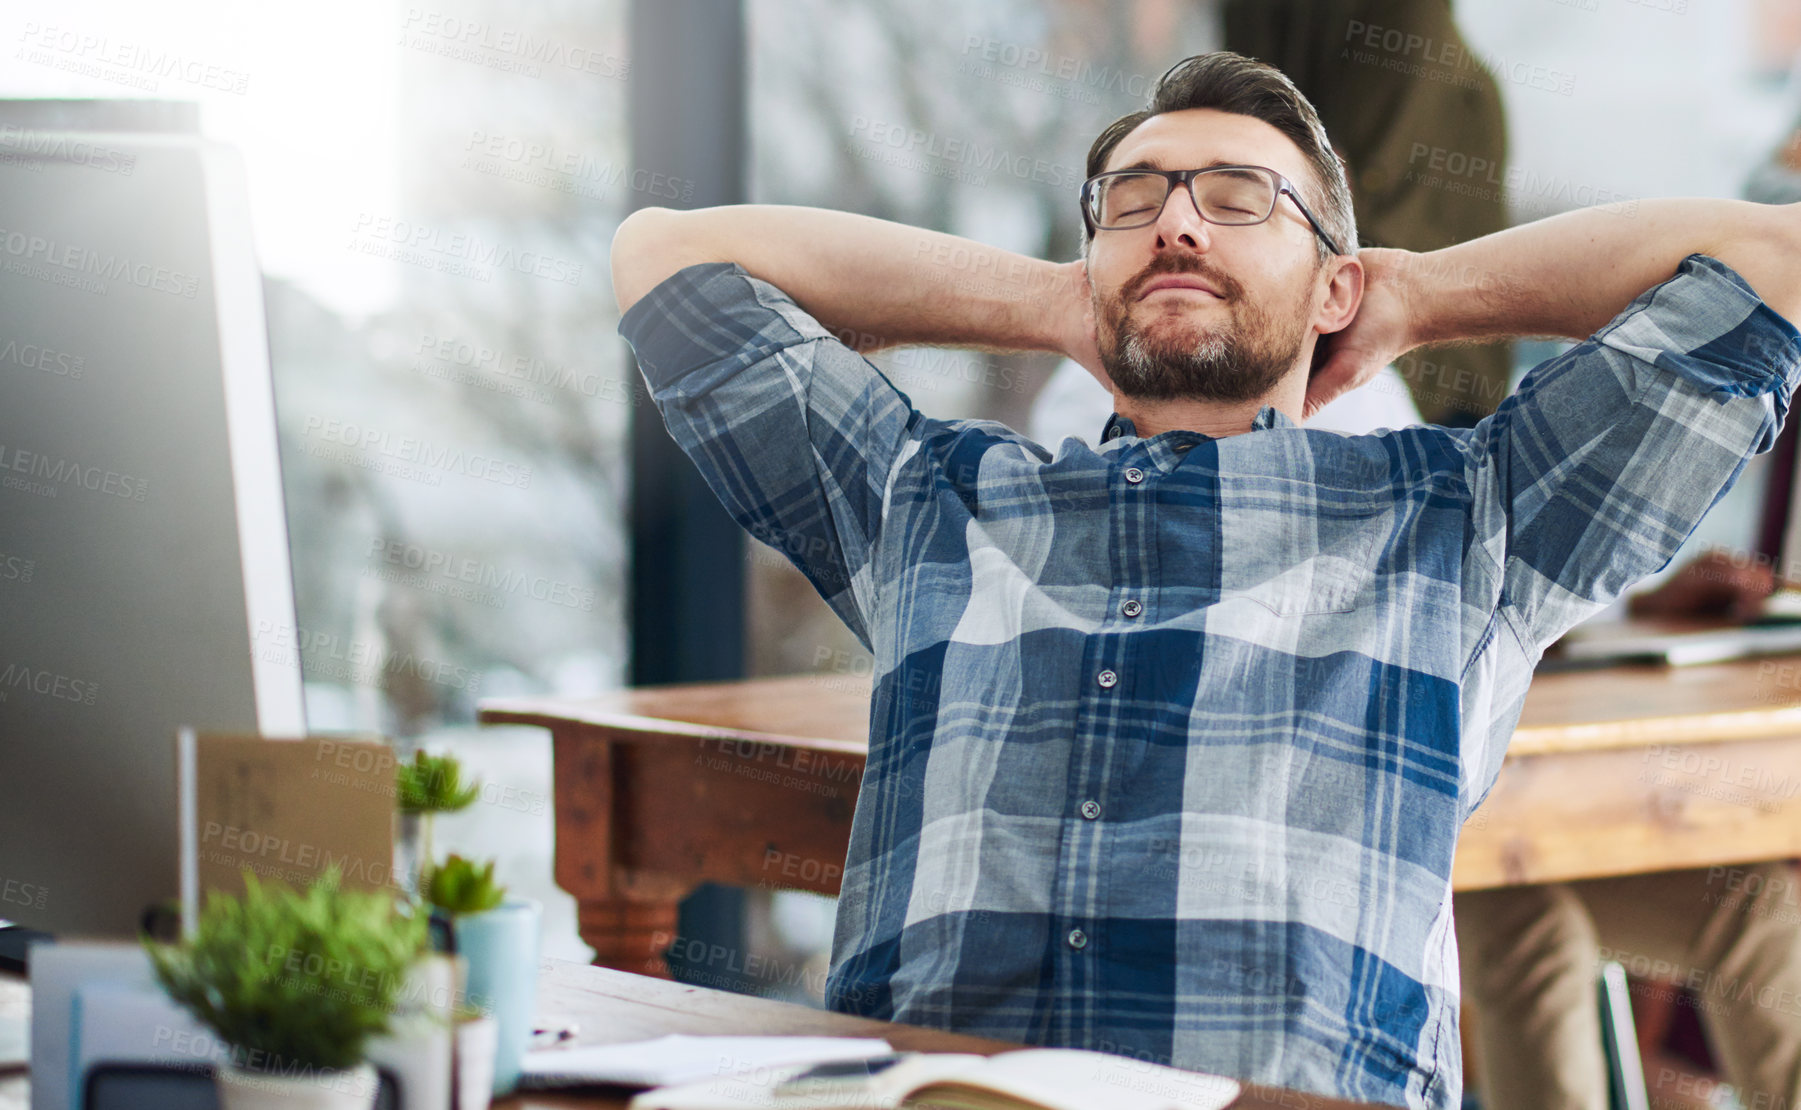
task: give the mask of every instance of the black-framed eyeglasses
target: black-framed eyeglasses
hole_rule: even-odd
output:
[[[1127,230],[1155,223],[1172,192],[1179,186],[1186,186],[1198,214],[1208,222],[1225,226],[1255,225],[1269,220],[1281,195],[1288,195],[1326,246],[1336,255],[1344,253],[1305,204],[1291,181],[1271,168],[1247,165],[1217,165],[1204,168],[1172,171],[1143,168],[1102,172],[1084,182],[1080,196],[1083,215],[1091,235],[1098,230]]]

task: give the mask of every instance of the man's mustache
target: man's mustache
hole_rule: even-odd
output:
[[[1146,285],[1157,278],[1172,274],[1191,274],[1206,279],[1221,295],[1222,299],[1228,302],[1236,301],[1244,294],[1241,284],[1200,256],[1185,254],[1170,254],[1158,257],[1126,285],[1121,294],[1121,300],[1125,302],[1136,301]]]

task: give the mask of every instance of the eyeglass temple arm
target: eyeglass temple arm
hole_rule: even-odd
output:
[[[1341,255],[1345,253],[1308,208],[1293,188],[1284,183],[1281,190],[1288,194],[1316,232],[1325,243],[1334,255]]]

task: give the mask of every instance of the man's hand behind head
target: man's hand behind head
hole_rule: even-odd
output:
[[[1412,252],[1383,249],[1364,249],[1357,256],[1364,266],[1364,284],[1361,302],[1351,323],[1341,331],[1321,335],[1307,389],[1304,417],[1310,418],[1332,400],[1368,382],[1381,368],[1416,345],[1412,338],[1412,320],[1407,283]]]
[[[1085,261],[1077,260],[1058,267],[1062,280],[1058,286],[1056,295],[1046,309],[1058,322],[1062,353],[1082,366],[1109,392],[1114,392],[1114,386],[1103,365],[1097,341],[1093,291],[1089,281]]]

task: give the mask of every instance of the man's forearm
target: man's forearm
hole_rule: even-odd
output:
[[[1769,206],[1729,200],[1663,199],[1641,201],[1631,214],[1613,208],[1587,209],[1541,220],[1438,251],[1411,256],[1382,252],[1405,290],[1415,345],[1520,335],[1546,335],[1583,339],[1605,325],[1640,293],[1672,276],[1682,259],[1695,252],[1710,255],[1736,270],[1771,308],[1791,321],[1801,320],[1801,206]]]
[[[734,261],[754,276],[774,284],[810,314],[861,351],[896,345],[932,345],[1023,350],[1063,350],[1067,348],[1068,313],[1088,292],[1078,270],[954,236],[844,212],[797,207],[745,205],[686,211],[647,209],[634,214],[618,229],[612,252],[614,288],[622,313],[662,280],[690,264]]]

